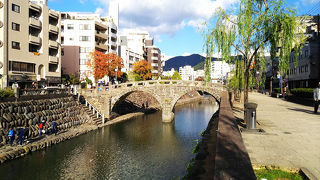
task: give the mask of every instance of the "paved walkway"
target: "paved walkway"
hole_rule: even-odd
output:
[[[249,154],[252,163],[256,165],[274,165],[282,167],[302,168],[303,167],[307,168],[316,178],[320,179],[320,113],[316,114],[313,114],[313,107],[305,106],[285,101],[285,100],[269,97],[269,96],[256,93],[249,93],[249,101],[254,102],[258,104],[257,113],[257,120],[260,125],[257,125],[257,128],[261,128],[267,132],[263,134],[258,134],[246,132],[242,133],[242,136]],[[237,117],[242,114],[242,112],[234,112]]]

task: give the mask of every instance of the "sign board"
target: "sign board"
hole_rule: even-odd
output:
[[[36,79],[38,80],[36,81],[40,81],[41,80],[40,75],[37,75]]]

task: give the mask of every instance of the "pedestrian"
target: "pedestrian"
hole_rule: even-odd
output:
[[[29,143],[28,136],[29,138],[29,129],[30,128],[26,127],[24,129],[24,138],[26,141],[26,143]]]
[[[52,131],[56,136],[57,132],[57,124],[54,120],[52,123]]]
[[[24,134],[24,132],[23,128],[20,127],[18,130],[18,144],[22,145],[24,140],[23,138]]]
[[[318,84],[318,87],[314,89],[314,113],[316,114],[318,110],[320,99],[320,81]]]
[[[43,121],[39,124],[40,136],[41,136],[43,132],[44,126],[44,121]]]
[[[146,101],[145,105],[146,103],[146,108],[150,107],[149,106],[148,101],[147,99]]]
[[[9,143],[12,147],[15,137],[15,132],[13,128],[11,127],[10,127],[8,135],[9,137]]]
[[[145,105],[143,101],[142,104],[142,109],[145,109]]]
[[[32,89],[36,89],[35,82],[32,82]]]

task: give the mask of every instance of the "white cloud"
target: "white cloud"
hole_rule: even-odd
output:
[[[80,0],[78,1],[82,4],[85,4],[86,2],[86,0]]]
[[[191,54],[192,53],[188,53],[186,52],[181,55],[183,56],[190,56]]]
[[[315,3],[318,3],[320,1],[318,0],[301,0],[302,3],[307,5]]]
[[[144,0],[118,0],[119,4],[119,11],[120,29],[137,28],[148,31],[154,36],[162,34],[173,35],[179,30],[187,26],[191,26],[197,28],[201,28],[202,22],[209,19],[213,14],[215,9],[219,7],[226,9],[232,8],[233,6],[239,2],[239,0],[196,0],[160,0],[156,1]],[[102,11],[100,7],[97,11],[103,15],[107,15],[109,3],[109,1],[105,0],[98,0],[101,4],[103,9]]]

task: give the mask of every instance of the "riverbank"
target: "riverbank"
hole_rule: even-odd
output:
[[[134,117],[144,115],[144,112],[139,112],[135,113],[131,113],[117,117],[105,123],[98,126],[90,123],[87,123],[71,127],[72,128],[60,130],[57,135],[44,135],[40,137],[39,136],[35,136],[29,139],[30,143],[19,146],[20,145],[9,146],[8,144],[0,147],[0,164],[4,163],[10,160],[22,157],[32,152],[47,148],[53,145],[57,144],[66,140],[71,139],[80,135],[85,134],[91,131],[96,130],[99,128],[117,123],[128,120]],[[177,103],[177,105],[182,105],[203,100],[203,97],[199,95],[194,97],[184,98]],[[50,127],[50,125],[47,126]]]

